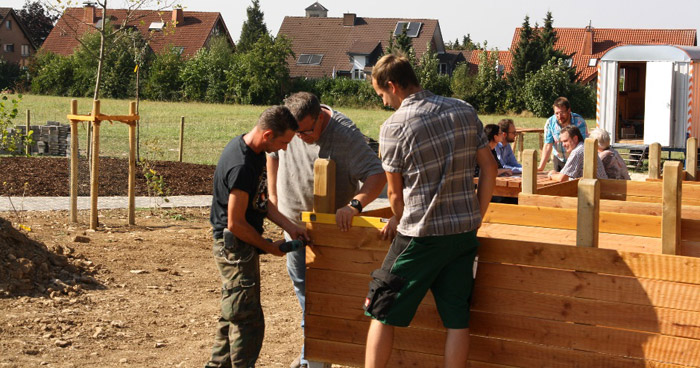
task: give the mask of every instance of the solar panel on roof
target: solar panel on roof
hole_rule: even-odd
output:
[[[403,31],[405,27],[406,31],[406,35],[409,37],[414,38],[418,37],[420,30],[422,26],[422,22],[397,22],[394,32],[394,36],[399,36]]]
[[[408,37],[412,37],[413,38],[418,37],[422,24],[421,22],[410,22],[407,29],[407,33]]]
[[[323,57],[323,54],[301,54],[297,60],[297,64],[319,65],[320,65],[321,62]]]

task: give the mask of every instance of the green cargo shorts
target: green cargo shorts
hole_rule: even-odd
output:
[[[381,269],[388,272],[373,272],[373,280],[370,284],[370,292],[365,303],[366,314],[388,325],[404,327],[409,325],[428,290],[432,291],[438,311],[445,327],[452,329],[463,329],[469,327],[469,311],[473,285],[473,267],[479,244],[476,237],[476,230],[465,233],[444,236],[408,237],[399,234],[394,240],[386,256]]]

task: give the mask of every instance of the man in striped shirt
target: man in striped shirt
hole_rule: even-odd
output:
[[[373,87],[384,103],[397,110],[382,126],[380,134],[380,151],[388,182],[387,194],[394,215],[381,233],[386,238],[395,237],[381,268],[372,273],[373,278],[365,304],[366,314],[373,318],[368,333],[364,367],[384,367],[388,364],[393,343],[394,326],[408,326],[427,291],[431,290],[435,298],[438,311],[447,330],[444,359],[444,367],[464,367],[467,363],[469,340],[469,305],[473,282],[473,266],[478,246],[476,234],[491,199],[497,171],[496,161],[491,153],[481,122],[472,106],[463,101],[435,95],[421,87],[407,58],[390,54],[381,58],[373,68],[372,79]],[[474,191],[473,176],[477,163],[481,169],[478,191]]]
[[[580,131],[576,126],[567,126],[561,129],[560,136],[560,140],[566,150],[568,158],[561,172],[552,170],[548,173],[548,177],[553,180],[562,182],[571,179],[579,178],[583,176],[584,158],[584,140]],[[608,179],[603,164],[596,151],[595,156],[598,162],[597,169],[597,179]]]

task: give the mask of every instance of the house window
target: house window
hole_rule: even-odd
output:
[[[24,44],[26,45],[21,45],[21,56],[22,56],[26,57],[30,55],[30,50],[29,45]]]
[[[184,47],[182,47],[174,46],[173,48],[172,46],[172,51],[177,54],[180,55],[184,52]]]
[[[10,20],[7,20],[6,23],[6,27],[9,31],[10,30],[12,29],[12,25]]]
[[[591,67],[595,67],[597,64],[598,59],[594,58],[590,58],[588,62],[588,66]]]
[[[572,67],[573,63],[573,59],[571,58],[569,58],[565,60],[565,65],[568,67]]]
[[[360,69],[355,69],[354,71],[353,69],[352,79],[366,79],[364,71]]]
[[[302,65],[320,65],[323,57],[325,55],[321,54],[301,54],[297,60],[297,64]]]
[[[14,44],[5,44],[4,51],[7,52],[14,52]]]
[[[442,63],[438,64],[438,73],[441,74],[448,74],[447,69],[447,64],[445,63]]]

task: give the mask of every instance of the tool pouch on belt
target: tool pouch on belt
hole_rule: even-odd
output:
[[[405,283],[405,279],[382,269],[376,269],[370,275],[374,278],[369,284],[369,292],[365,301],[364,307],[365,311],[374,317],[381,320],[385,318],[398,294]]]

